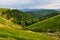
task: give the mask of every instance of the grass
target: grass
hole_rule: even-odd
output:
[[[17,28],[23,28],[21,26],[13,23],[9,20],[7,20],[4,18],[0,16],[0,27],[6,27]]]
[[[57,38],[49,36],[45,34],[32,32],[29,32],[25,30],[22,30],[10,28],[3,27],[5,28],[0,28],[0,39],[2,40],[6,40],[4,39],[9,40],[59,40]]]
[[[55,16],[51,18],[45,20],[34,24],[25,28],[26,29],[27,29],[38,32],[44,32],[48,31],[51,32],[55,32],[60,30],[60,15],[56,15],[58,16]]]

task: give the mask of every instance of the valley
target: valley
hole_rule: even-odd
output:
[[[60,40],[60,11],[52,9],[38,9],[36,10],[37,9],[32,10],[34,9],[27,10],[27,8],[24,12],[21,10],[15,9],[1,8],[0,9],[0,40]]]

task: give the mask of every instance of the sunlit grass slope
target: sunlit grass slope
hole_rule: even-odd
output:
[[[34,24],[30,26],[26,27],[26,29],[27,29],[38,32],[47,32],[45,31],[51,32],[55,32],[60,30],[60,15],[56,15],[58,16],[55,16],[51,18],[45,20]]]
[[[21,28],[21,26],[13,23],[11,21],[7,20],[4,18],[0,16],[0,27],[7,27],[11,28],[9,27],[14,28]]]
[[[49,36],[45,34],[32,32],[27,31],[23,30],[15,29],[11,28],[7,28],[3,27],[4,28],[0,28],[0,40],[59,40],[57,38]]]

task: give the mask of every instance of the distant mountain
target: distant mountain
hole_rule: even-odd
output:
[[[51,17],[57,15],[59,11],[51,9],[42,9],[40,10],[39,10],[35,11],[37,10],[31,11],[27,11],[26,13],[35,17],[40,19],[41,20]]]
[[[10,9],[0,8],[0,16],[8,20],[9,20],[14,23],[17,24],[24,26],[27,26],[32,24],[38,21],[39,21],[39,19],[27,14],[19,10],[15,9]]]
[[[32,11],[36,11],[41,10],[43,9],[20,9],[21,11],[25,12]]]
[[[34,24],[27,27],[26,28],[26,29],[31,30],[37,32],[55,32],[60,31],[60,13],[59,15],[52,17],[48,19],[42,21]]]
[[[60,12],[60,9],[54,9],[56,10]]]

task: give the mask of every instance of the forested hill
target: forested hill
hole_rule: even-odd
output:
[[[38,18],[41,20],[51,17],[57,15],[59,11],[58,10],[50,9],[43,9],[39,10],[40,9],[32,11],[27,11],[26,13]]]
[[[27,27],[26,29],[27,29],[38,32],[55,32],[60,31],[60,13],[59,15],[52,17],[48,19],[42,21],[34,24],[30,26]]]
[[[0,8],[0,16],[6,19],[11,21],[12,22],[23,26],[27,26],[32,24],[40,20],[32,16],[22,12],[21,11],[16,9],[12,9]]]

